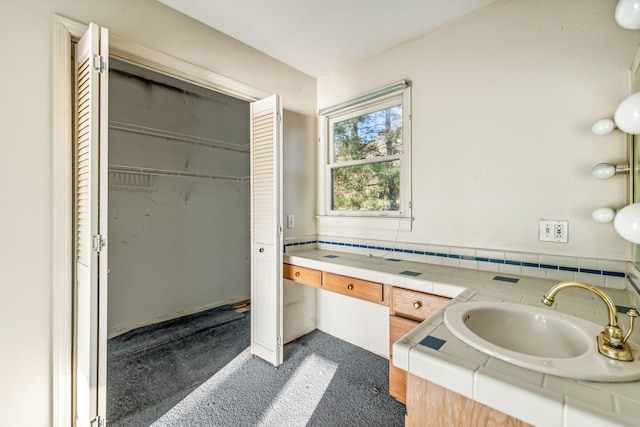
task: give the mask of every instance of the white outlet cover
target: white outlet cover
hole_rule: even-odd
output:
[[[560,243],[568,243],[568,221],[564,220],[540,220],[539,231],[539,240],[544,241]]]

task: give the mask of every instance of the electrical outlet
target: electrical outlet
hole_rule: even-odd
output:
[[[564,243],[568,243],[568,221],[564,220],[540,220],[539,231],[539,241],[546,241]]]
[[[287,228],[291,229],[295,227],[295,217],[293,214],[289,214],[288,216],[287,214]]]

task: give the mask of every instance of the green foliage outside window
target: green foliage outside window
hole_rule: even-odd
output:
[[[337,167],[332,168],[333,211],[371,211],[400,210],[400,164],[397,157],[402,151],[402,105],[397,105],[333,124],[333,147],[334,163]],[[363,164],[340,166],[340,163],[366,160],[375,159]]]

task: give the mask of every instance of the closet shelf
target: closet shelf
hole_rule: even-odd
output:
[[[196,178],[227,181],[238,182],[249,182],[250,178],[249,176],[233,176],[221,175],[197,172],[180,171],[174,170],[130,166],[120,165],[112,165],[108,167],[110,172],[116,172],[155,176],[164,176],[190,178]]]
[[[109,121],[109,128],[114,130],[160,137],[169,140],[178,141],[216,148],[224,149],[244,153],[249,153],[249,144],[245,145],[186,134],[139,125],[116,121]]]

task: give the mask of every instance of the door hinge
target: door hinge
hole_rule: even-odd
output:
[[[105,61],[103,56],[101,55],[96,54],[93,58],[93,69],[99,73],[102,73],[106,71],[106,61]]]
[[[104,427],[104,421],[101,416],[97,416],[90,421],[90,426],[93,427]]]
[[[277,229],[278,235],[281,235],[283,231],[283,229],[282,225],[278,224],[280,225],[277,225]]]
[[[106,245],[106,240],[101,234],[97,234],[92,236],[92,250],[99,253]]]
[[[279,335],[277,338],[277,346],[278,348],[281,347],[282,343],[282,339]]]
[[[277,119],[278,123],[281,123],[282,121],[282,116],[280,112],[278,112],[277,115]]]

